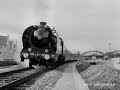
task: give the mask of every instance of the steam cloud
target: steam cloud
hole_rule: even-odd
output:
[[[34,21],[35,23],[39,23],[41,21],[47,21],[47,19],[49,15],[48,13],[50,9],[50,2],[49,4],[48,0],[36,0],[35,3],[33,13],[34,11],[34,17],[33,15]]]

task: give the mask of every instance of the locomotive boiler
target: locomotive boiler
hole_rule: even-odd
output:
[[[23,43],[23,48],[20,55],[21,59],[21,62],[24,62],[24,60],[29,59],[29,67],[32,67],[32,65],[36,65],[39,64],[39,66],[46,66],[46,68],[51,67],[53,67],[68,60],[72,60],[78,58],[74,55],[65,47],[64,42],[62,39],[63,38],[60,38],[58,34],[54,28],[52,30],[48,25],[47,27],[46,22],[40,22],[40,25],[30,26],[26,29],[25,30],[23,33],[22,39]]]

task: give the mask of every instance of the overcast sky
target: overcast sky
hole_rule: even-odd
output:
[[[108,43],[111,43],[111,47],[113,51],[114,50],[120,49],[120,1],[118,0],[0,0],[0,30],[1,34],[10,34],[11,38],[16,38],[20,41],[18,42],[21,43],[21,37],[24,30],[26,28],[30,25],[35,24],[39,24],[40,21],[47,21],[49,26],[55,26],[56,29],[59,34],[63,39],[66,45],[66,47],[72,51],[76,50],[80,50],[82,52],[95,49],[102,51],[108,51]]]

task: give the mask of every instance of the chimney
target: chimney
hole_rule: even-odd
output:
[[[40,26],[43,27],[46,25],[46,22],[40,22]]]

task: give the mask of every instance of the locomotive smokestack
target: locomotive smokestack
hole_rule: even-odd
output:
[[[43,27],[46,25],[46,22],[40,22],[40,26]]]

